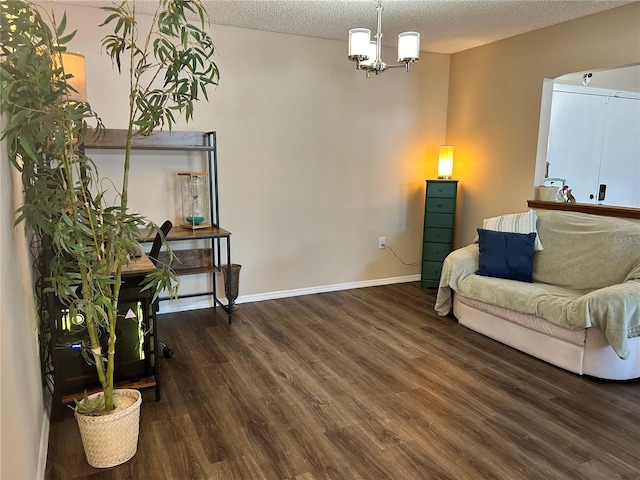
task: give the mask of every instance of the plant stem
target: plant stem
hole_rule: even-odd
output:
[[[89,335],[92,355],[96,364],[96,369],[100,383],[105,390],[107,386],[107,379],[105,375],[103,360],[102,356],[101,347],[97,333],[98,329],[94,313],[90,313],[92,310],[87,310],[85,314],[86,318],[87,328]],[[91,298],[92,294],[92,290],[89,283],[87,268],[81,265],[82,289],[82,294],[83,298]]]

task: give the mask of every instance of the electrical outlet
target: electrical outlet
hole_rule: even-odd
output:
[[[386,248],[386,237],[379,237],[379,249],[383,249]]]

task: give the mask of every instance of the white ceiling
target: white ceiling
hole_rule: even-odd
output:
[[[418,31],[421,35],[421,51],[450,54],[505,38],[634,2],[630,0],[382,0],[384,8],[382,22],[383,44],[387,46],[396,46],[398,33],[409,30]],[[357,27],[369,28],[374,33],[376,29],[375,0],[203,0],[209,13],[211,23],[251,29],[346,41],[349,29]],[[111,4],[114,2],[98,0],[53,0],[61,3],[97,7]],[[135,0],[138,12],[151,13],[158,2],[151,0]]]

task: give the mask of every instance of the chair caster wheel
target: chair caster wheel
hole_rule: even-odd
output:
[[[163,348],[163,356],[166,358],[171,358],[173,355],[173,350],[169,348],[169,347],[165,345]]]

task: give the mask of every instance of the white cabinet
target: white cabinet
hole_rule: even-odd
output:
[[[607,185],[605,204],[622,205],[640,207],[640,100],[609,97],[606,109],[606,121],[604,127],[603,143],[600,167],[599,183]]]
[[[549,177],[565,178],[577,202],[640,207],[640,98],[633,98],[634,93],[623,97],[613,96],[617,92],[589,89],[588,94],[569,91],[573,88],[555,85],[552,102],[547,159],[549,163]]]

